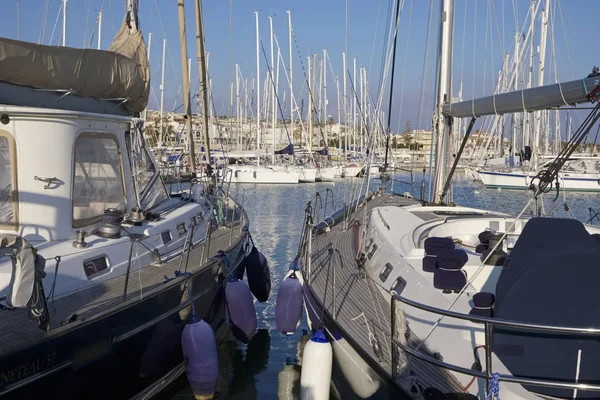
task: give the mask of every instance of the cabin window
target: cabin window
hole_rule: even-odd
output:
[[[161,237],[164,245],[168,244],[171,240],[172,240],[171,235],[169,231],[166,231],[161,233]]]
[[[90,278],[97,274],[107,270],[109,265],[106,256],[101,256],[96,258],[84,261],[83,268],[86,277]]]
[[[388,262],[389,263],[386,263],[379,275],[380,280],[383,282],[385,282],[393,270],[393,266]]]
[[[186,228],[185,223],[181,223],[177,225],[177,230],[179,237],[181,237],[185,235],[187,231]]]
[[[392,287],[392,291],[393,289],[399,296],[403,292],[407,285],[407,283],[402,277],[398,277],[394,283]]]
[[[105,209],[114,208],[124,211],[125,207],[125,196],[120,151],[114,136],[103,134],[82,134],[76,139],[74,154],[73,203],[73,227],[77,228],[86,226],[97,222],[101,219]]]
[[[377,244],[373,244],[373,245],[370,251],[367,256],[370,261],[372,257],[376,251],[378,247]]]
[[[17,180],[16,167],[16,153],[15,142],[13,138],[8,132],[0,131],[0,226],[13,227],[17,226],[18,202]]]
[[[143,210],[148,210],[162,203],[168,199],[168,194],[160,176],[160,173],[152,157],[146,149],[145,142],[140,142],[144,139],[137,139],[137,135],[132,135],[128,130],[125,134],[126,140],[134,183],[140,205]]]

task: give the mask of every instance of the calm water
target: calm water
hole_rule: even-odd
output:
[[[255,243],[268,260],[271,268],[272,289],[270,299],[265,303],[255,303],[258,319],[258,330],[252,341],[245,346],[232,338],[224,342],[219,348],[221,375],[215,399],[297,399],[300,373],[301,351],[309,336],[306,318],[293,336],[285,336],[275,330],[274,310],[277,291],[289,264],[296,254],[306,205],[309,200],[315,204],[315,194],[320,191],[321,203],[317,199],[316,207],[320,216],[333,210],[331,198],[335,198],[335,208],[341,208],[344,201],[349,201],[352,194],[360,183],[359,179],[347,179],[329,183],[286,185],[244,185],[230,189],[239,201],[243,200],[250,219],[250,230]],[[513,214],[519,213],[531,198],[531,194],[525,191],[486,189],[480,184],[469,181],[458,175],[453,188],[454,201],[461,205],[501,211]],[[585,222],[591,217],[588,207],[597,208],[599,195],[590,194],[561,193],[554,203],[555,192],[544,195],[543,201],[536,206],[544,209],[547,215],[562,217],[574,216]],[[400,183],[410,181],[410,174],[396,174],[393,191],[401,193],[409,192],[418,198],[422,174],[414,175],[415,186]],[[173,399],[194,399],[183,377],[165,397]],[[523,215],[531,215],[535,210],[534,202]],[[380,182],[375,180],[370,187],[374,187]]]

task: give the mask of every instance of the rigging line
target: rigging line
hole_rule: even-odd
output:
[[[388,8],[388,18],[386,18],[386,26],[384,32],[384,40],[381,59],[380,68],[378,87],[380,87],[383,85],[383,81],[385,74],[386,54],[387,52],[389,40],[391,36],[391,31],[390,22],[391,22],[394,9],[394,0],[390,0]]]
[[[283,122],[284,127],[288,139],[288,143],[293,143],[291,140],[285,119],[282,107],[279,99],[277,87],[271,70],[272,69],[269,64],[265,50],[263,45],[262,38],[260,41],[262,52],[265,60],[266,66],[267,64],[269,75],[268,73],[273,88],[275,100],[277,104],[280,115]],[[325,147],[327,147],[327,143],[326,145]],[[276,61],[279,62],[279,60]],[[275,151],[275,149],[272,150]]]
[[[491,5],[496,25],[496,28],[500,44],[501,54],[505,54],[505,50],[504,35],[503,37],[504,31],[504,16],[502,16],[502,20],[503,24],[502,29],[502,37],[501,35],[500,28],[498,22],[498,18],[496,10],[494,1],[491,1]],[[502,2],[503,7],[504,6],[504,2]]]
[[[432,24],[433,12],[433,2],[429,1],[429,12],[427,28],[427,32],[425,44],[424,49],[424,59],[422,71],[422,77],[421,81],[420,90],[419,102],[417,123],[419,128],[423,127],[422,126],[422,120],[423,108],[424,96],[425,84],[427,77],[427,65],[429,50],[429,44],[432,33],[432,29],[431,28]]]
[[[396,60],[397,38],[397,33],[399,25],[400,19],[400,1],[402,0],[397,0],[396,11],[396,20],[394,36],[393,46],[391,74],[389,94],[388,114],[387,119],[387,124],[386,128],[387,132],[385,132],[386,138],[385,156],[384,163],[384,173],[387,169],[388,165],[388,155],[390,135],[391,134],[390,129],[392,109],[395,69]]]
[[[54,27],[52,31],[51,37],[48,43],[48,45],[51,45],[57,25],[58,21],[60,17],[64,2],[63,4],[61,1],[55,22]]]
[[[401,131],[400,130],[400,124],[402,115],[403,107],[403,102],[405,85],[406,77],[407,66],[408,56],[410,41],[410,37],[412,17],[413,4],[413,0],[410,0],[408,26],[406,46],[404,58],[404,67],[402,85],[400,97],[399,114],[398,119],[398,123],[397,132]],[[390,114],[391,112],[391,106],[390,108]]]
[[[374,53],[376,42],[378,31],[379,21],[380,15],[380,11],[382,0],[379,0],[378,4],[376,21],[372,47],[369,65],[369,80],[370,78],[372,64],[374,56]],[[346,0],[346,4],[347,2],[349,0]]]
[[[574,69],[573,68],[571,53],[571,52],[567,35],[566,24],[565,24],[560,0],[556,0],[556,3],[558,3],[559,11],[560,13],[561,23],[563,27],[563,31],[565,40],[565,44],[567,48],[567,53],[569,60],[569,64],[571,68],[572,78],[573,79],[575,79],[573,73]]]
[[[85,48],[86,46],[87,37],[89,28],[89,15],[91,6],[90,1],[91,0],[86,0],[85,5],[85,31],[84,29],[85,34],[83,39],[83,43],[82,47]],[[95,32],[95,27],[94,30]]]
[[[295,33],[292,29],[292,36],[294,40],[294,43],[296,46],[297,53],[300,60],[300,65],[301,65],[305,83],[308,91],[308,95],[310,100],[310,104],[308,112],[312,114],[316,121],[321,135],[321,137],[324,141],[324,134],[321,126],[321,122],[319,118],[317,110],[316,110],[313,92],[313,87],[312,89],[307,76],[303,61],[303,57],[301,55]],[[264,53],[264,47],[263,50]]]
[[[302,120],[302,116],[297,102],[296,97],[292,92],[291,94],[292,98],[297,110],[297,114],[299,118],[299,122],[302,130],[303,128],[304,130],[304,121]],[[283,71],[288,85],[290,84],[290,79],[286,68],[282,68]],[[279,57],[279,61],[280,59],[282,63],[284,62],[282,53],[280,52]],[[277,39],[275,35],[275,40],[278,48],[279,48],[279,44]],[[337,86],[337,81],[336,84]]]
[[[46,0],[45,2],[42,20],[42,24],[40,32],[40,36],[38,42],[38,44],[43,44],[44,42],[44,38],[45,34],[46,26],[48,11],[49,1],[51,0]]]

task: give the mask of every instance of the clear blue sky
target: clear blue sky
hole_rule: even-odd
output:
[[[278,37],[286,64],[288,59],[287,10],[291,10],[298,49],[294,48],[294,72],[295,92],[298,97],[302,85],[303,73],[298,50],[306,67],[306,57],[315,51],[321,58],[323,49],[328,50],[335,72],[342,78],[342,54],[346,44],[345,0],[232,0],[231,75],[235,78],[234,63],[239,63],[243,75],[251,80],[256,68],[255,21],[254,11],[260,11],[260,30],[266,51],[269,56],[269,15],[273,16],[275,33]],[[464,98],[489,94],[500,67],[503,51],[512,52],[515,30],[521,30],[530,3],[526,0],[456,0],[454,59],[454,92],[458,90],[462,70]],[[426,101],[421,122],[417,119],[429,5],[428,0],[404,0],[399,31],[392,130],[403,129],[406,120],[411,120],[413,127],[428,128],[433,87],[431,72],[425,86]],[[597,0],[551,0],[551,18],[554,22],[554,52],[551,48],[551,31],[548,38],[546,79],[554,80],[555,64],[563,81],[586,76],[595,64],[600,65],[600,58],[589,43],[594,40],[593,15],[597,9]],[[151,51],[152,87],[156,97],[151,97],[150,108],[156,108],[160,81],[161,39],[166,36],[169,50],[167,54],[165,107],[168,111],[181,104],[181,96],[178,92],[181,73],[180,64],[176,0],[140,0],[141,27],[148,42],[148,32],[153,33]],[[357,57],[357,65],[368,68],[371,95],[377,98],[389,4],[394,0],[348,0],[348,57]],[[36,42],[40,40],[44,23],[44,7],[49,4],[45,21],[44,44],[58,44],[62,30],[61,0],[3,0],[3,22],[0,26],[0,36]],[[223,114],[226,110],[228,66],[229,20],[229,0],[203,0],[207,49],[210,53],[210,69],[217,112]],[[97,10],[104,4],[102,47],[107,49],[122,20],[124,12],[124,0],[69,0],[67,7],[67,45],[75,47],[87,46],[95,27]],[[194,32],[194,0],[186,0],[188,56],[192,58],[192,89],[197,81]],[[337,107],[335,82],[328,68],[329,113],[337,118]],[[437,28],[438,0],[434,0],[434,33],[429,48],[428,71],[433,65]],[[281,72],[279,92],[288,91]],[[261,76],[265,78],[266,64],[261,58]],[[516,4],[519,27],[515,28],[514,4]],[[404,92],[400,94],[404,80]]]

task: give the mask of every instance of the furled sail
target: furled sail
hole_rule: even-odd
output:
[[[4,38],[0,38],[0,81],[47,90],[69,90],[79,96],[101,99],[127,99],[123,105],[132,112],[141,112],[147,105],[149,94],[150,75],[145,45],[142,33],[134,29],[130,30],[125,20],[108,51],[101,50],[48,46]]]
[[[596,76],[573,81],[542,86],[505,93],[496,94],[491,96],[449,104],[443,106],[443,114],[457,118],[470,117],[477,117],[495,114],[503,114],[521,112],[529,112],[554,108],[581,103],[589,102],[587,95],[600,83],[600,76]]]

